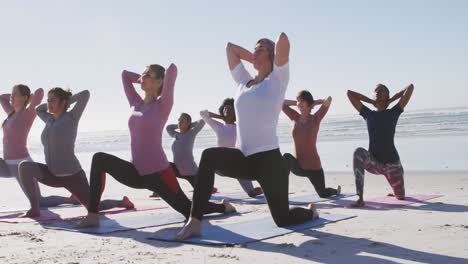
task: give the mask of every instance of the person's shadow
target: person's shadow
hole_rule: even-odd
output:
[[[406,261],[412,261],[426,263],[441,263],[445,264],[454,263],[467,263],[468,259],[443,255],[427,252],[415,250],[392,244],[379,242],[364,238],[355,238],[323,232],[318,229],[305,230],[300,232],[306,236],[312,238],[297,246],[289,244],[274,244],[263,242],[248,244],[249,249],[268,252],[278,252],[280,249],[282,253],[297,257],[322,263],[369,263],[376,264],[399,263]],[[306,253],[304,255],[304,248]]]
[[[443,212],[460,213],[464,213],[468,212],[468,206],[461,204],[452,204],[444,202],[433,202],[427,201],[417,200],[410,198],[414,204],[404,205],[391,205],[375,202],[366,202],[366,207],[360,208],[351,208],[350,205],[355,201],[345,200],[330,200],[325,203],[321,204],[320,209],[341,208],[345,208],[359,210],[393,210],[397,209],[404,210],[413,210],[428,211]]]
[[[443,255],[406,248],[388,243],[384,243],[363,238],[354,238],[341,235],[337,235],[320,231],[321,226],[312,229],[308,229],[301,231],[295,231],[311,238],[297,246],[289,243],[276,244],[264,241],[256,241],[237,245],[252,250],[266,252],[279,253],[302,259],[324,263],[367,263],[378,264],[399,263],[405,261],[411,261],[427,263],[442,263],[446,264],[455,263],[467,263],[468,259]],[[193,244],[192,242],[178,242],[176,241],[168,242],[153,240],[149,243],[159,247],[174,247],[183,246],[184,243]],[[246,238],[246,237],[222,228],[221,226],[211,226],[212,232],[223,232],[227,236],[232,236],[233,240]],[[151,234],[151,238],[160,234],[175,233],[180,227],[162,228],[156,232]],[[198,245],[202,247],[224,247],[227,245]],[[146,234],[140,233],[138,241]]]

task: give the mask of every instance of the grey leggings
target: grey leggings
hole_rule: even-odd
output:
[[[9,178],[14,177],[17,181],[25,195],[27,194],[22,182],[19,176],[18,169],[19,165],[10,165],[6,163],[3,159],[0,159],[0,177]],[[37,194],[39,198],[39,201],[40,207],[49,207],[58,205],[64,203],[64,197],[58,196],[52,195],[54,196],[49,196],[43,197],[41,194],[40,189],[37,183],[37,179],[36,181],[34,178],[33,183],[37,191]]]
[[[40,182],[48,186],[55,187],[64,187],[78,199],[83,205],[87,206],[88,202],[89,186],[86,176],[83,170],[80,171],[73,175],[61,177],[55,175],[50,172],[47,165],[29,161],[20,162],[19,171],[20,179],[24,187],[24,189],[29,200],[32,208],[37,208],[41,205],[39,201],[40,194],[37,182]],[[65,197],[56,196],[61,198],[61,202],[57,201],[53,206],[59,205],[64,203]]]

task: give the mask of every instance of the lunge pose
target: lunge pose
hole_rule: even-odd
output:
[[[339,194],[341,190],[340,185],[336,189],[330,188],[326,188],[324,172],[322,168],[321,161],[316,147],[317,137],[320,128],[320,124],[327,112],[332,101],[331,96],[324,100],[315,100],[309,91],[304,90],[299,92],[296,100],[285,100],[283,104],[283,112],[295,123],[292,132],[294,141],[295,151],[295,157],[288,153],[283,155],[284,160],[288,169],[298,176],[307,177],[314,187],[319,196],[324,198]],[[311,110],[317,105],[321,105],[319,109],[312,115]],[[300,114],[290,107],[297,104]]]
[[[204,151],[201,158],[193,200],[190,220],[178,234],[176,238],[180,240],[201,235],[201,220],[209,199],[214,181],[215,173],[219,171],[220,175],[258,181],[264,192],[273,219],[278,226],[285,226],[304,222],[319,216],[313,204],[308,209],[302,208],[289,209],[288,192],[288,175],[282,161],[276,130],[279,114],[282,108],[285,93],[289,79],[289,55],[290,45],[286,34],[282,33],[277,41],[275,50],[275,43],[268,39],[262,39],[257,42],[254,53],[228,42],[227,53],[229,68],[235,81],[239,86],[235,100],[235,106],[238,122],[237,131],[240,149],[226,148],[211,148]],[[240,60],[252,63],[257,73],[255,77],[251,77]]]
[[[90,97],[89,91],[85,90],[72,96],[71,92],[66,91],[61,88],[53,88],[48,93],[47,104],[40,105],[36,110],[37,115],[45,122],[45,127],[41,136],[41,140],[44,147],[44,151],[46,164],[43,164],[30,161],[24,161],[20,163],[19,170],[21,181],[29,199],[31,208],[26,214],[27,217],[35,217],[40,215],[39,205],[40,206],[38,190],[36,180],[43,184],[53,187],[65,187],[72,195],[71,199],[75,198],[86,207],[88,206],[89,186],[85,173],[81,167],[80,163],[75,154],[74,149],[79,121]],[[113,207],[119,207],[132,208],[133,206],[125,196],[121,201],[110,200],[105,203],[106,210]],[[73,104],[75,104],[71,110],[67,111],[68,107]]]
[[[179,118],[177,124],[171,124],[166,126],[166,130],[170,137],[173,138],[171,147],[173,154],[173,163],[170,163],[173,168],[176,177],[187,180],[193,188],[194,187],[196,174],[197,174],[198,168],[193,155],[193,149],[196,136],[206,124],[203,120],[192,122],[192,119],[190,115],[186,113],[182,113]],[[158,193],[154,192],[150,197],[159,197]],[[214,188],[213,192],[216,192],[216,188]]]
[[[99,225],[99,218],[97,214],[100,209],[100,201],[105,185],[106,174],[108,174],[124,185],[138,189],[147,189],[157,193],[173,208],[188,218],[190,213],[191,202],[182,191],[175,176],[173,168],[169,163],[162,147],[162,133],[173,105],[175,80],[177,76],[177,68],[173,63],[166,71],[162,66],[154,64],[147,67],[142,75],[123,70],[122,79],[125,92],[130,105],[133,109],[133,113],[129,119],[129,126],[131,142],[132,162],[127,161],[106,153],[96,153],[93,157],[91,171],[90,205],[88,209],[88,215],[79,225],[83,227],[95,226]],[[215,212],[224,213],[235,211],[234,207],[226,200],[219,204],[209,203],[202,213],[211,213]],[[146,96],[142,99],[135,90],[134,83],[139,83]]]
[[[394,137],[397,123],[400,115],[411,98],[414,88],[412,84],[407,87],[392,97],[391,98],[389,90],[384,84],[378,84],[375,90],[375,98],[371,99],[361,94],[349,90],[347,94],[350,101],[353,106],[366,121],[369,137],[369,149],[357,148],[354,153],[353,162],[353,167],[355,178],[356,190],[359,197],[353,207],[364,207],[363,193],[364,185],[364,172],[367,171],[373,174],[384,175],[391,186],[393,190],[393,194],[396,198],[401,200],[405,198],[404,178],[404,172],[397,149],[394,144]],[[368,103],[374,106],[377,110],[371,110],[362,103]],[[388,108],[390,104],[399,99],[399,102],[389,109]]]
[[[218,110],[219,114],[212,113],[207,110],[200,111],[200,115],[205,122],[210,126],[215,133],[217,137],[217,147],[236,148],[236,140],[237,136],[236,131],[236,118],[234,106],[234,98],[226,98],[221,105]],[[241,179],[237,179],[245,192],[251,197],[255,197],[263,193],[261,187],[254,187],[251,180]],[[223,120],[224,124],[216,120],[215,119]]]

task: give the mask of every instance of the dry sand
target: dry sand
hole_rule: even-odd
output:
[[[180,224],[100,235],[92,235],[62,231],[46,230],[38,224],[16,224],[0,223],[0,263],[224,263],[357,263],[468,263],[468,172],[410,172],[405,175],[407,194],[441,194],[445,196],[422,203],[390,210],[350,209],[338,207],[331,202],[325,202],[317,204],[321,211],[338,213],[358,216],[352,219],[237,247],[220,247],[200,246],[147,240],[155,231],[166,228],[182,226]],[[235,204],[239,212],[247,212],[242,215],[220,220],[212,220],[211,224],[222,222],[245,221],[270,213],[266,205],[255,205]],[[391,191],[383,176],[366,174],[365,194],[367,198],[382,196]],[[328,172],[326,176],[328,186],[342,185],[343,193],[355,193],[354,180],[349,172]],[[105,195],[118,196],[126,194],[133,198],[148,196],[149,191],[128,189],[109,179]],[[290,184],[290,192],[301,193],[313,192],[313,188],[305,178],[291,177]],[[1,179],[3,184],[0,188],[3,202],[19,197],[18,190],[12,190],[15,182]],[[222,192],[241,191],[237,181],[217,176],[216,185]],[[183,181],[182,185],[189,197],[191,188]],[[65,193],[61,190],[44,189],[44,193],[50,192]]]

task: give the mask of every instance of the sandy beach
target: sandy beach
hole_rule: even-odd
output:
[[[444,196],[422,203],[386,210],[344,208],[333,201],[317,203],[318,207],[322,213],[337,213],[356,216],[355,218],[278,237],[235,247],[200,246],[177,243],[155,241],[146,239],[159,230],[182,226],[178,224],[100,235],[93,235],[44,229],[41,225],[32,223],[12,224],[0,222],[0,263],[7,263],[222,263],[414,263],[467,263],[468,259],[468,171],[408,171],[406,175],[407,194],[439,194]],[[268,207],[264,205],[252,205],[235,203],[240,215],[210,221],[211,224],[238,222],[269,215]],[[391,191],[383,177],[367,174],[365,192],[367,198],[382,196]],[[341,184],[344,193],[354,193],[354,182],[350,173],[336,172],[327,172],[327,185],[334,186]],[[127,189],[109,178],[106,196],[118,196],[124,193],[134,199],[143,198],[148,195],[148,191]],[[306,179],[292,176],[290,180],[290,191],[300,195],[313,191],[311,185]],[[228,178],[218,177],[215,184],[223,193],[241,191],[237,182]],[[1,188],[13,188],[15,182],[7,180],[7,184],[3,184]],[[190,187],[183,181],[182,188],[191,196]],[[159,213],[170,212],[172,209],[160,209]],[[148,214],[152,212],[136,212],[131,214]],[[351,201],[357,197],[346,198]],[[57,194],[60,190],[51,190]],[[162,200],[154,203],[163,204]]]

